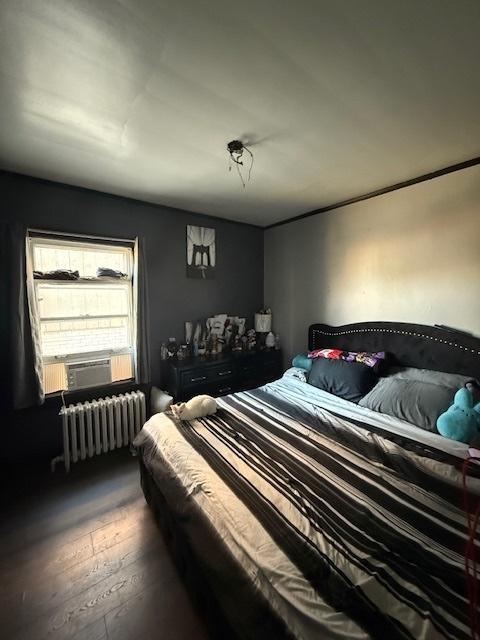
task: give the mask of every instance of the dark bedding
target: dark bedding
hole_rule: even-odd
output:
[[[263,388],[221,398],[216,416],[180,423],[167,414],[154,416],[145,426],[137,440],[146,479],[160,491],[186,542],[229,624],[240,638],[406,638],[425,639],[436,638],[469,639],[463,556],[466,542],[466,519],[462,507],[461,466],[466,447],[391,418],[338,399],[287,376]],[[469,480],[474,493],[480,491],[478,479]]]

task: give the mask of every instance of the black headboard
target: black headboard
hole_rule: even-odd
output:
[[[309,327],[308,343],[310,349],[334,347],[354,351],[387,351],[393,364],[463,374],[480,379],[480,339],[460,332],[425,325],[390,322],[364,322],[338,326],[333,326],[322,324],[314,324]]]

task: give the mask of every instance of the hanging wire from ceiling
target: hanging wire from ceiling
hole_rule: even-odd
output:
[[[249,165],[247,182],[250,182],[252,168],[254,163],[254,158],[253,154],[247,146],[241,140],[233,140],[227,144],[227,149],[230,155],[229,160],[229,172],[232,168],[232,162],[234,163],[243,186],[245,189],[246,183],[240,167],[244,168],[243,157],[244,150],[250,155],[250,165]]]

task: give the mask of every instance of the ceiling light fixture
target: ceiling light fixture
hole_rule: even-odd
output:
[[[246,183],[240,168],[244,166],[242,158],[244,150],[250,155],[250,163],[247,181],[250,181],[252,167],[253,167],[254,158],[252,153],[248,147],[240,140],[233,140],[227,144],[227,149],[230,155],[229,160],[229,172],[232,168],[232,160],[235,165],[243,186],[245,189]]]

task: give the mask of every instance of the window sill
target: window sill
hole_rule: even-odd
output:
[[[65,278],[59,279],[34,277],[34,282],[38,283],[58,285],[59,284],[97,284],[132,283],[132,277],[119,278],[107,277],[93,277],[89,278],[87,277],[71,278],[73,279]]]
[[[64,391],[63,396],[66,405],[107,396],[110,395],[128,392],[137,388],[145,387],[145,385],[139,385],[132,379],[128,380],[113,382],[107,385],[94,386],[73,391]],[[45,404],[54,404],[62,403],[62,392],[58,391],[49,394],[45,396]]]

